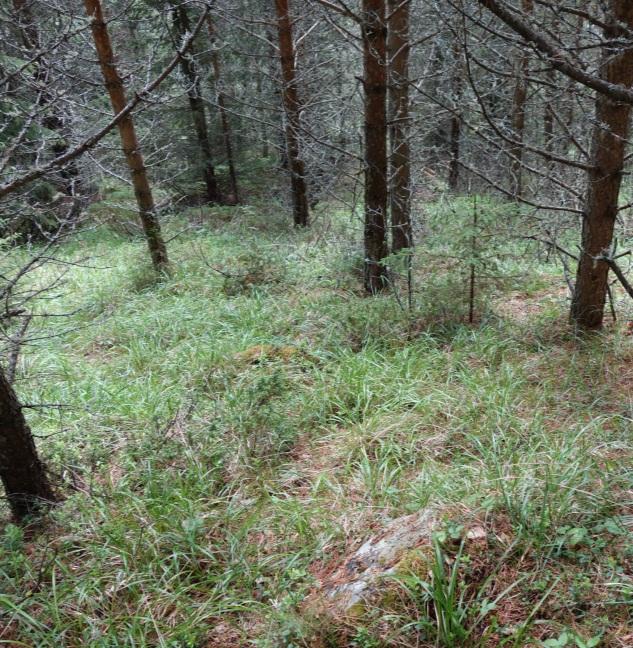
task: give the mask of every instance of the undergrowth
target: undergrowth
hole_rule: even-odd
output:
[[[565,327],[565,304],[554,266],[526,267],[510,254],[502,258],[506,280],[485,286],[474,327],[464,323],[464,302],[442,261],[430,272],[427,257],[414,266],[416,292],[412,311],[391,293],[369,300],[357,294],[357,252],[345,229],[331,224],[328,237],[265,226],[266,214],[238,206],[219,222],[171,222],[173,274],[157,282],[148,270],[143,243],[108,230],[84,232],[61,252],[69,260],[91,256],[93,266],[70,268],[56,305],[73,315],[61,336],[41,340],[21,356],[17,388],[24,402],[61,404],[27,412],[40,448],[66,499],[33,534],[6,522],[0,536],[0,643],[13,646],[301,647],[480,646],[631,646],[633,478],[630,467],[633,345],[618,327],[588,341],[575,338]],[[442,511],[455,542],[437,539],[431,570],[402,577],[397,596],[358,619],[318,620],[304,612],[304,602],[318,586],[317,572],[393,518],[429,507]],[[483,544],[465,542],[462,531],[477,523],[485,531]],[[504,310],[503,303],[518,295],[528,315]]]

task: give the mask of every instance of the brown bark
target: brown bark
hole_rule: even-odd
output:
[[[516,59],[516,82],[513,95],[512,116],[512,122],[513,136],[516,142],[510,149],[511,187],[512,194],[517,198],[521,198],[523,193],[523,146],[526,118],[526,105],[528,89],[528,82],[529,54],[525,48]],[[527,16],[533,12],[533,0],[522,0],[521,5],[522,11]]]
[[[220,58],[217,49],[213,48],[211,55],[211,60],[213,69],[216,91],[216,98],[221,124],[229,174],[230,190],[233,198],[228,200],[232,204],[237,204],[238,200],[238,189],[233,150],[230,124],[226,108],[224,91],[222,91],[221,70]],[[215,30],[213,21],[209,15],[207,21],[208,32],[213,46],[215,42]]]
[[[609,263],[599,258],[604,254],[608,254],[612,244],[625,157],[626,143],[630,130],[631,105],[617,102],[605,95],[599,94],[596,101],[596,114],[592,145],[592,166],[589,172],[588,187],[583,216],[581,252],[571,310],[571,320],[581,328],[589,330],[602,328],[608,284]],[[633,87],[633,49],[604,47],[601,71],[602,77],[606,82],[628,88]],[[605,41],[615,41],[618,33],[618,22],[626,25],[629,29],[633,29],[633,4],[628,0],[610,0],[610,23],[604,30]]]
[[[300,156],[299,136],[300,130],[300,115],[302,108],[298,93],[295,62],[295,51],[292,33],[292,25],[289,13],[289,0],[275,0],[275,5],[277,18],[279,45],[279,51],[283,83],[282,92],[282,100],[286,118],[285,123],[286,145],[291,181],[293,204],[294,225],[304,227],[309,224],[309,211],[304,163]]]
[[[0,370],[0,476],[12,514],[16,520],[21,520],[27,516],[36,513],[48,504],[57,500],[48,479],[43,465],[38,456],[31,432],[22,412],[22,408],[12,387],[9,383],[3,370]]]
[[[384,289],[387,284],[387,270],[384,261],[388,254],[386,235],[387,187],[387,121],[386,108],[387,86],[386,43],[386,0],[363,0],[362,7],[364,106],[365,158],[365,184],[364,197],[365,207],[364,241],[365,249],[364,288],[370,294],[374,294]]]
[[[207,201],[211,204],[221,202],[214,168],[206,118],[206,113],[200,86],[200,78],[193,59],[194,52],[192,46],[189,51],[189,55],[181,58],[180,65],[183,75],[187,83],[187,95],[197,140],[201,155],[203,180],[205,184]],[[191,33],[191,27],[185,4],[173,2],[170,2],[172,8],[174,25],[176,32],[181,39],[185,38],[187,33]]]
[[[168,267],[167,251],[156,214],[153,197],[131,115],[129,111],[117,124],[119,130],[123,151],[130,171],[141,222],[144,230],[154,268],[158,272],[165,272]],[[127,104],[122,80],[117,70],[108,30],[105,22],[100,0],[83,0],[88,17],[92,19],[91,26],[93,38],[104,80],[104,84],[108,92],[114,112],[118,114],[125,109]]]
[[[411,183],[410,154],[408,125],[409,119],[409,56],[410,52],[409,33],[409,3],[401,0],[388,0],[389,23],[388,28],[389,79],[390,141],[390,191],[389,196],[392,231],[392,252],[396,252],[413,246],[411,222]]]

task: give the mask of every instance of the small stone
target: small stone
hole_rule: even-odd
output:
[[[486,539],[487,535],[486,531],[483,527],[479,526],[475,526],[468,530],[466,537],[467,540],[477,540]]]

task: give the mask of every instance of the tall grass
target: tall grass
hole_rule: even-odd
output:
[[[569,626],[579,635],[623,636],[628,622],[622,601],[630,599],[631,511],[631,404],[619,381],[633,355],[629,340],[615,335],[593,344],[573,340],[560,325],[563,303],[533,322],[516,321],[496,309],[492,294],[484,322],[473,328],[421,298],[410,313],[389,295],[368,301],[352,292],[357,280],[343,229],[332,223],[329,239],[316,243],[309,234],[265,227],[260,213],[238,207],[231,221],[192,228],[171,241],[174,275],[157,283],[146,270],[143,243],[106,231],[86,232],[63,251],[69,260],[90,254],[96,268],[70,270],[57,306],[73,313],[66,334],[41,341],[23,354],[17,387],[26,403],[61,403],[62,407],[28,410],[41,450],[67,498],[35,536],[5,523],[0,538],[0,643],[41,647],[220,646],[228,638],[242,646],[383,646],[466,645],[485,626],[507,644],[558,635]],[[468,543],[450,566],[438,547],[430,574],[423,574],[425,605],[416,624],[400,609],[374,608],[351,629],[304,617],[302,602],[317,583],[316,573],[392,518],[429,506],[443,512],[447,521],[486,526],[490,556],[504,556],[499,565],[471,555]],[[451,304],[440,267],[436,279],[415,267],[416,281]],[[552,267],[543,266],[526,279],[527,298],[552,283]],[[476,561],[489,573],[515,574],[498,589],[476,574]],[[469,578],[479,582],[479,607],[461,593]],[[590,593],[578,585],[583,574],[596,581]],[[497,610],[511,599],[518,618]],[[172,234],[183,231],[185,222],[173,221]],[[482,600],[497,601],[480,616]]]

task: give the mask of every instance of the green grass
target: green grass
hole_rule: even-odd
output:
[[[411,314],[390,295],[367,300],[358,294],[357,249],[341,219],[335,218],[326,238],[291,231],[274,204],[266,211],[244,206],[187,229],[182,217],[169,224],[168,235],[187,230],[169,243],[174,275],[157,283],[149,272],[144,245],[106,230],[84,232],[60,252],[67,260],[91,256],[93,269],[71,268],[55,306],[74,313],[61,336],[41,341],[22,356],[17,387],[24,402],[61,403],[68,407],[28,410],[40,449],[66,497],[35,536],[6,523],[0,537],[0,642],[17,646],[171,647],[253,646],[257,647],[539,645],[541,640],[599,640],[611,647],[631,633],[632,473],[631,339],[615,331],[590,340],[576,340],[565,327],[565,301],[557,296],[555,266],[534,266],[509,253],[502,258],[507,279],[481,291],[477,326],[463,324],[465,310],[459,266],[454,277],[441,261],[429,267],[435,248],[421,251],[414,269],[418,291]],[[314,620],[302,608],[318,569],[377,531],[387,520],[425,507],[440,510],[450,530],[481,524],[488,533],[484,552],[469,544],[438,543],[431,575],[413,575],[425,584],[407,589],[351,624]],[[525,302],[544,302],[529,318],[514,317],[500,306],[506,293],[520,291]]]

